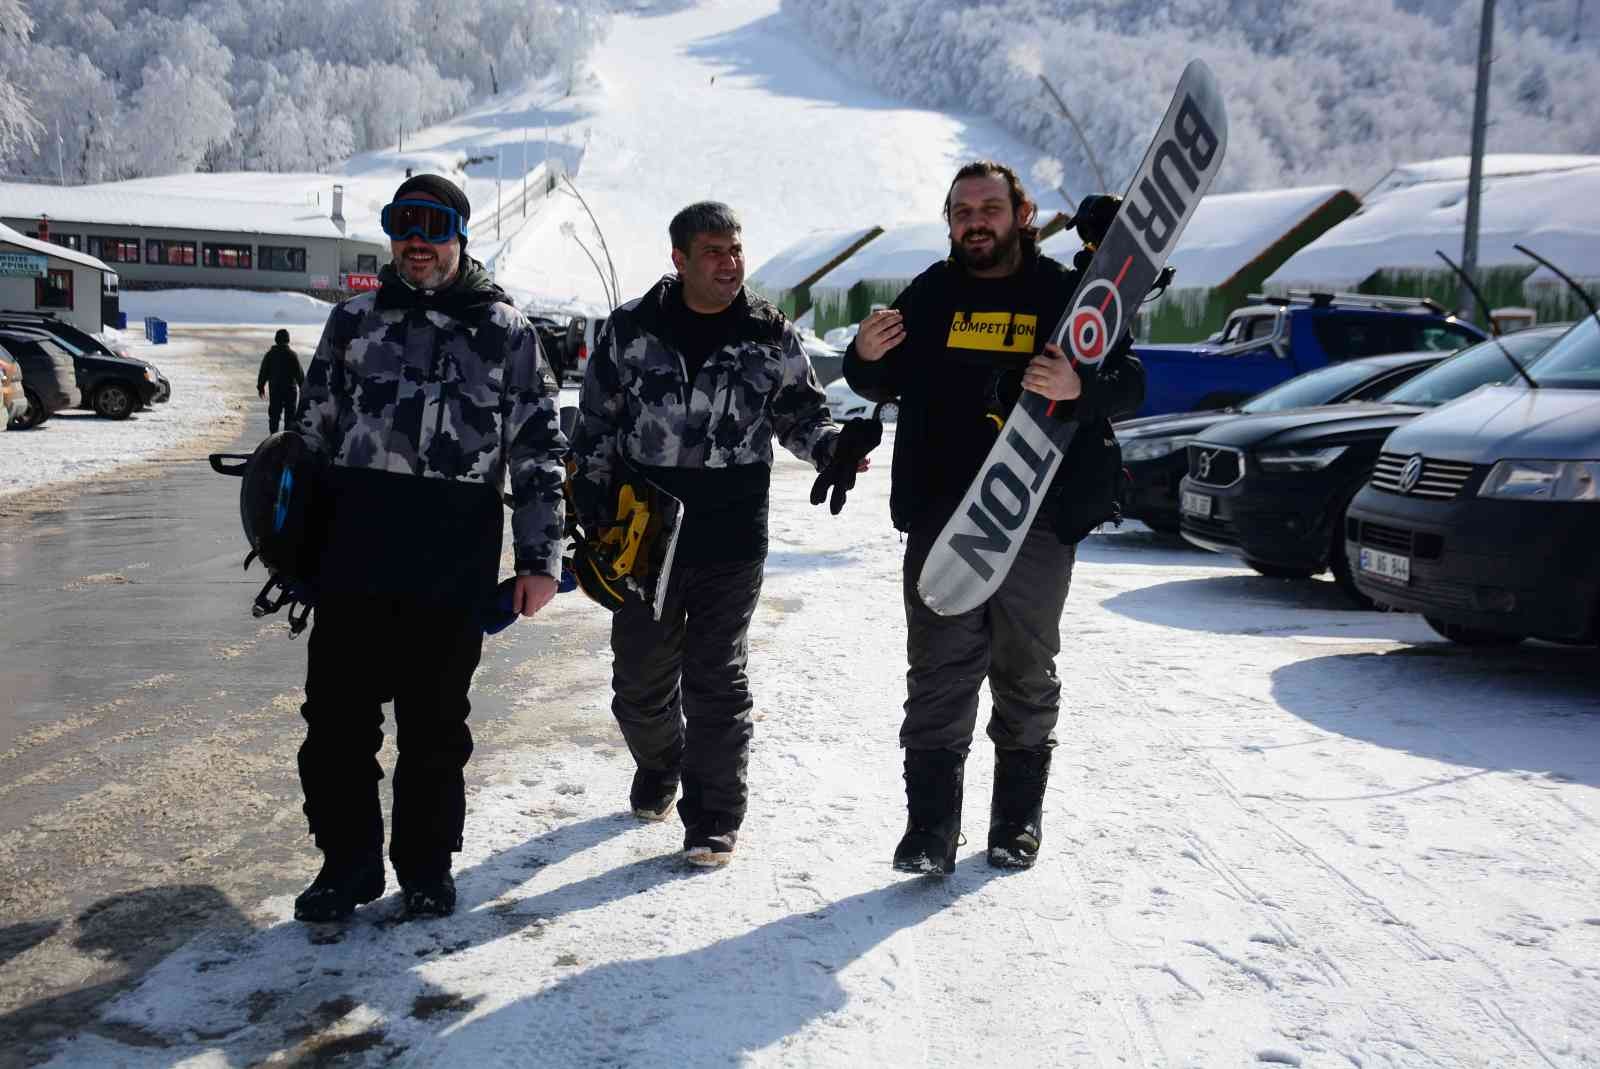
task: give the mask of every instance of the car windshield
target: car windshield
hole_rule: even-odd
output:
[[[1335,364],[1300,375],[1253,397],[1240,406],[1241,411],[1247,413],[1276,412],[1294,408],[1324,405],[1348,393],[1375,375],[1383,374],[1392,369],[1379,369],[1358,362]]]
[[[1541,387],[1580,389],[1600,389],[1600,320],[1590,316],[1561,337],[1539,361],[1537,373],[1532,376]]]
[[[1501,346],[1525,366],[1547,349],[1561,332],[1551,330],[1536,330],[1515,333],[1469,347],[1381,397],[1384,402],[1430,406],[1442,405],[1484,385],[1502,383],[1518,376]]]

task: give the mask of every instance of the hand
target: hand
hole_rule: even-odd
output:
[[[1058,345],[1047,343],[1044,352],[1034,357],[1023,374],[1023,387],[1054,401],[1074,400],[1082,395],[1082,381],[1076,370]]]
[[[513,597],[512,609],[524,617],[531,617],[546,605],[554,596],[557,590],[557,579],[544,575],[517,576]]]
[[[857,418],[846,422],[835,442],[833,456],[814,482],[809,498],[813,505],[821,504],[831,489],[830,512],[836,515],[841,511],[848,491],[854,488],[856,473],[868,470],[870,463],[867,454],[881,442],[882,425],[878,420]]]
[[[864,362],[876,362],[905,339],[906,335],[902,313],[894,309],[880,309],[871,313],[861,324],[854,341],[857,354]]]

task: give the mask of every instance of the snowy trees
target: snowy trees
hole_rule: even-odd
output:
[[[355,152],[394,143],[398,135],[456,113],[474,94],[554,71],[568,79],[603,31],[606,0],[45,0],[0,0],[0,170],[89,182],[199,168],[320,169]]]
[[[31,149],[35,147],[34,135],[39,127],[30,110],[29,101],[17,82],[7,76],[10,65],[0,65],[0,159],[19,148]],[[25,47],[32,28],[32,22],[19,0],[0,0],[0,59]]]
[[[1096,191],[1094,173],[1076,136],[1042,91],[1037,75],[1045,75],[1064,95],[1118,192],[1136,167],[1183,63],[1204,57],[1218,74],[1230,108],[1230,149],[1217,191],[1331,181],[1363,189],[1397,162],[1467,153],[1479,8],[1478,0],[1343,0],[1334,4],[1282,4],[1265,0],[870,0],[783,0],[783,8],[865,79],[903,98],[990,114],[1064,164],[1064,187],[1073,197]],[[1587,104],[1600,90],[1600,71],[1590,54],[1599,4],[1564,0],[1518,0],[1498,6],[1490,151],[1600,152],[1600,133]]]

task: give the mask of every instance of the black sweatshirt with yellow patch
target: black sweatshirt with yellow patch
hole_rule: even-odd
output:
[[[892,472],[891,517],[900,531],[937,532],[954,511],[996,439],[1000,425],[1020,395],[1023,370],[1055,328],[1077,284],[1079,272],[1029,249],[1017,274],[999,279],[975,278],[949,260],[935,264],[913,280],[892,305],[904,315],[907,339],[874,364],[861,360],[853,343],[845,354],[844,375],[852,388],[869,399],[899,403]],[[1144,369],[1130,353],[1131,340],[1124,336],[1102,364],[1100,386],[1086,402],[1061,402],[1055,411],[1060,418],[1080,418],[1101,432],[1078,434],[1051,488],[1053,499],[1078,492],[1076,474],[1094,466],[1090,452],[1105,449],[1111,434],[1108,420],[1136,410],[1144,395]],[[1077,412],[1087,402],[1095,409]]]

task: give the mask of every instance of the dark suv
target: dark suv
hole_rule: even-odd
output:
[[[126,419],[141,407],[151,404],[159,388],[155,370],[143,362],[78,349],[55,333],[36,326],[11,326],[0,322],[0,328],[8,337],[46,341],[71,353],[80,400],[75,407],[90,409],[100,416],[111,419]]]
[[[121,360],[129,360],[144,367],[151,373],[156,388],[153,403],[162,403],[171,399],[171,384],[152,363],[130,355],[126,350],[114,350],[98,337],[47,313],[7,311],[0,311],[0,326],[42,330],[50,334],[74,354],[86,354]]]
[[[77,406],[82,398],[76,384],[75,357],[49,337],[33,332],[9,331],[0,326],[0,355],[8,355],[21,368],[23,390],[28,405],[20,416],[9,420],[9,430],[24,430],[39,427],[58,411]]]

